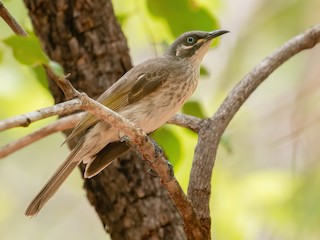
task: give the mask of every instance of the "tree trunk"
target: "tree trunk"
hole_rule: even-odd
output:
[[[88,0],[61,0],[57,1],[45,0],[25,0],[36,33],[40,39],[43,47],[50,59],[59,63],[63,66],[65,73],[71,73],[71,81],[78,90],[86,92],[89,96],[96,98],[106,89],[110,86],[132,66],[126,40],[114,15],[111,0],[100,1]],[[157,179],[147,173],[148,167],[144,162],[132,154],[127,154],[126,158],[116,162],[92,179],[85,179],[85,187],[89,201],[95,208],[105,228],[110,234],[113,239],[185,239],[181,217]],[[64,100],[63,94],[55,84],[50,82],[50,88],[56,102],[60,102]]]

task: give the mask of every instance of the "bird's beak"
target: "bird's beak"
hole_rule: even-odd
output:
[[[208,36],[205,38],[207,41],[215,38],[224,34],[229,33],[229,31],[225,30],[217,30],[209,32]]]

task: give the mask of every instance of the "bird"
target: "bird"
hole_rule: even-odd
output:
[[[225,30],[215,30],[210,32],[204,31],[192,31],[181,34],[168,48],[166,52],[162,56],[149,59],[133,67],[127,72],[98,98],[97,101],[128,119],[147,134],[152,132],[164,125],[182,106],[195,90],[200,77],[200,66],[203,58],[209,49],[211,44],[215,38],[229,32]],[[101,121],[96,117],[90,113],[86,113],[73,130],[71,134],[67,137],[66,142],[75,137],[80,137],[76,145],[65,160],[55,172],[45,185],[35,197],[29,205],[25,213],[26,216],[35,216],[60,187],[76,166],[82,162],[86,165],[84,173],[84,178],[91,178],[100,172],[109,165],[120,155],[130,149],[125,142],[121,142],[119,138],[119,130],[113,127],[109,124]]]

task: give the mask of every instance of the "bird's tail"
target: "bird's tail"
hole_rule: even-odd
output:
[[[56,171],[52,177],[50,178],[46,184],[32,201],[28,207],[25,213],[26,216],[33,216],[37,214],[45,204],[54,194],[70,174],[72,171],[81,161],[75,161],[74,158],[83,144],[83,140],[81,139],[76,146],[72,151],[68,157],[61,165]]]

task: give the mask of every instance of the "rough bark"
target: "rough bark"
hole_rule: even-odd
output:
[[[126,40],[114,15],[111,1],[77,0],[72,1],[68,0],[51,1],[47,0],[25,0],[36,33],[39,37],[45,51],[50,58],[62,65],[66,73],[71,73],[71,81],[78,90],[86,92],[89,96],[96,98],[131,67],[131,63]],[[180,216],[157,179],[147,173],[148,167],[145,162],[129,153],[126,157],[105,169],[102,173],[91,179],[86,179],[84,184],[89,201],[95,208],[105,228],[110,234],[113,239],[186,239]],[[63,94],[55,84],[50,82],[50,88],[56,102],[64,101]]]

